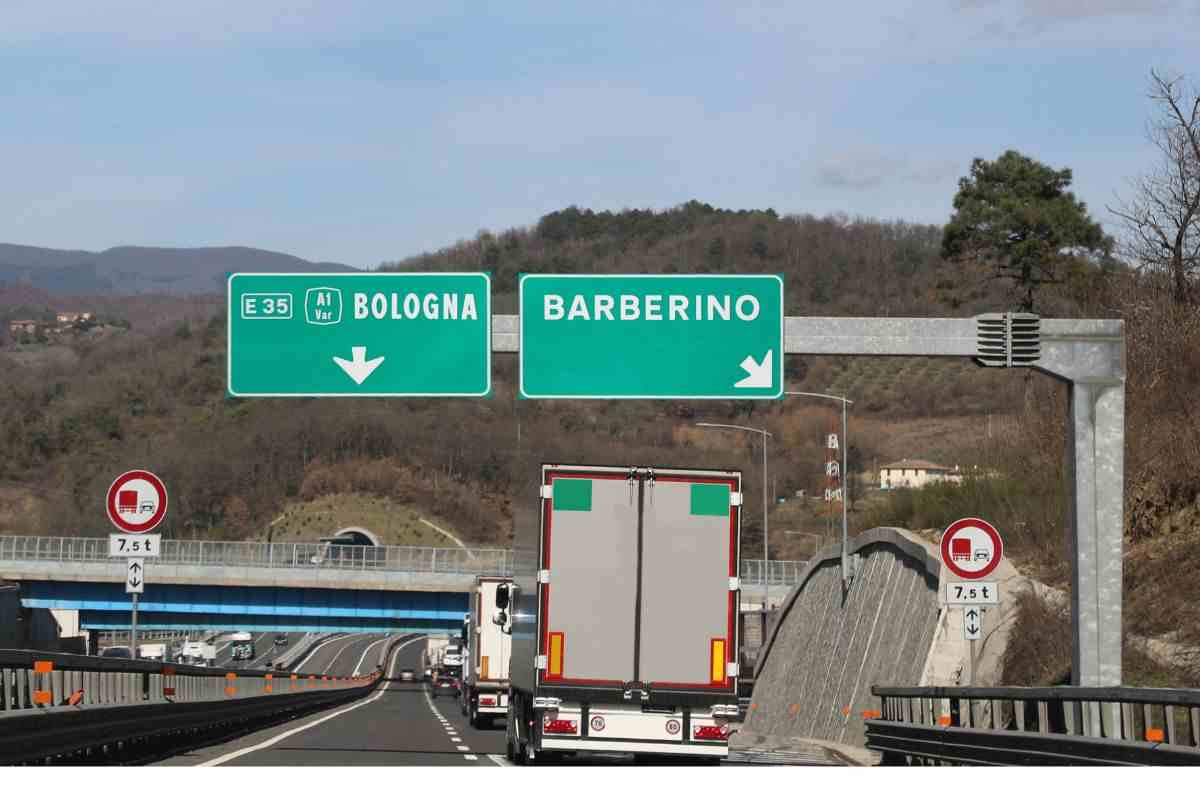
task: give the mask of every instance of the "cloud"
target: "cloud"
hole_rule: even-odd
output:
[[[925,185],[942,183],[956,176],[961,168],[958,162],[948,159],[931,159],[892,156],[872,150],[863,149],[835,153],[817,167],[817,179],[823,185],[831,188],[858,191],[878,188],[886,183],[912,183]]]
[[[1024,0],[1019,5],[1021,16],[1033,18],[1049,18],[1063,20],[1121,16],[1154,16],[1173,13],[1179,10],[1179,3],[1171,0]],[[957,4],[961,9],[970,11],[999,8],[1009,11],[1013,4],[996,0],[958,0]]]
[[[5,6],[0,26],[0,41],[32,43],[42,41],[79,41],[91,46],[107,41],[180,47],[194,44],[225,45],[243,39],[281,41],[335,40],[378,31],[381,15],[392,29],[421,25],[453,14],[452,3],[423,4],[399,11],[386,0],[343,0],[337,4],[315,0],[256,0],[248,3],[235,0],[189,0],[185,3],[157,0],[106,0],[102,3],[86,0],[50,0],[36,3],[27,1]]]

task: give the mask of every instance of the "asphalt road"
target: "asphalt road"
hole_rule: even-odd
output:
[[[504,763],[505,732],[502,723],[496,721],[494,730],[477,731],[468,727],[454,697],[430,698],[423,682],[402,683],[394,679],[402,668],[417,670],[425,639],[418,637],[400,646],[388,667],[389,680],[364,700],[299,719],[225,743],[176,756],[160,763],[165,765],[354,766],[411,765],[496,766]],[[334,639],[315,651],[301,671],[330,671],[350,676],[359,662],[363,673],[373,669],[386,637],[378,634],[351,634]]]

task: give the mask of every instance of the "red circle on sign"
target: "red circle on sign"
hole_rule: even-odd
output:
[[[943,534],[940,547],[942,561],[950,571],[959,577],[969,580],[977,580],[986,577],[997,567],[1003,555],[1003,544],[999,533],[990,523],[978,518],[963,518],[949,525]],[[987,546],[982,546],[976,540],[979,536],[971,536],[971,531],[978,531],[987,537]],[[974,565],[982,562],[982,566],[975,568],[964,565]]]
[[[680,721],[672,719],[666,722],[665,727],[667,733],[671,735],[675,735],[679,733],[681,728]]]
[[[157,526],[165,516],[167,508],[167,492],[161,480],[151,472],[143,470],[130,470],[117,477],[109,488],[106,498],[106,508],[109,519],[119,529],[128,533],[145,533]],[[126,488],[138,481],[149,485],[151,496],[135,489]],[[148,511],[151,515],[145,519],[138,519]]]
[[[590,721],[590,727],[595,731],[599,732],[604,730],[606,726],[604,718],[599,716],[593,716]]]

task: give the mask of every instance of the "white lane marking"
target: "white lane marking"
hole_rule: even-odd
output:
[[[385,684],[371,696],[359,702],[331,713],[316,720],[285,732],[259,744],[243,748],[197,765],[202,767],[217,766],[247,754],[271,747],[295,734],[312,728],[334,718],[376,701],[385,695],[388,688]],[[390,678],[395,671],[396,664],[400,651],[412,644],[422,641],[425,637],[421,636],[399,645],[395,650],[385,677]]]
[[[334,642],[342,640],[347,634],[335,634],[335,635],[317,645],[307,657],[293,668],[293,671],[298,671],[319,651],[326,646]]]
[[[492,761],[499,766],[504,767],[512,766],[507,760],[507,759],[501,756],[493,754],[487,754],[487,757]]]
[[[341,656],[351,645],[356,643],[356,638],[364,635],[362,634],[353,634],[348,637],[348,641],[337,652],[324,671],[327,673],[331,671],[333,667]]]
[[[467,746],[462,745],[458,745],[456,746],[459,751],[468,751],[471,749]]]
[[[478,756],[471,754],[464,754],[464,758],[469,761],[478,761]]]
[[[365,660],[367,655],[373,647],[386,641],[388,637],[385,636],[381,638],[376,642],[369,645],[364,650],[363,654],[353,671],[352,675],[357,676],[360,674],[360,670]]]
[[[461,743],[462,739],[458,737],[453,737],[452,736],[451,741],[455,743]]]

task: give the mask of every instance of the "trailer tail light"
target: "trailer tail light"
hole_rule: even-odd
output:
[[[711,639],[710,652],[710,676],[712,684],[723,684],[726,680],[726,643],[724,639]]]
[[[563,668],[564,634],[561,632],[551,632],[549,635],[549,647],[547,673],[549,677],[562,678]]]
[[[557,719],[545,718],[543,726],[544,733],[553,734],[569,734],[574,735],[578,733],[578,728],[577,724],[574,720],[564,719]]]
[[[726,740],[728,736],[728,726],[704,725],[693,726],[693,740]]]
[[[481,706],[485,706],[494,707],[496,704],[496,700],[491,697],[480,697],[479,700]]]

